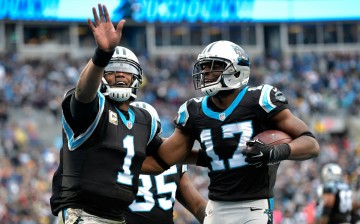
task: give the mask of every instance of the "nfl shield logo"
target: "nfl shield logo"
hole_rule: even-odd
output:
[[[219,119],[222,121],[224,121],[226,117],[225,114],[226,113],[222,113],[219,115]]]
[[[128,129],[132,129],[133,125],[131,121],[128,121],[127,123],[127,127]]]

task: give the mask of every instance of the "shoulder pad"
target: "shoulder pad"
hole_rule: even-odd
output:
[[[194,104],[201,104],[202,101],[204,97],[198,97],[196,98],[192,98],[187,101],[188,103],[188,105],[196,103]]]
[[[246,90],[249,91],[261,91],[264,85],[265,84],[254,87],[250,87]]]

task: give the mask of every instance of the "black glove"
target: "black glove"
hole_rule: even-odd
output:
[[[242,152],[242,154],[246,156],[245,161],[251,165],[253,165],[257,167],[261,167],[263,165],[269,165],[276,164],[283,160],[285,160],[290,156],[291,150],[290,146],[286,143],[277,145],[269,145],[265,144],[259,140],[255,139],[250,141],[246,143],[247,147]]]

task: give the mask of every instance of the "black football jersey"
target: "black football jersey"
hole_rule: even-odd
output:
[[[326,193],[335,195],[335,202],[330,214],[329,219],[329,224],[346,223],[350,223],[351,219],[352,205],[352,191],[349,185],[345,183],[341,182],[329,182],[324,184],[322,188],[323,193]],[[319,202],[318,200],[316,211],[317,213],[316,215],[319,217],[323,214],[323,203],[320,196]]]
[[[186,102],[179,108],[175,123],[176,127],[188,133],[201,143],[201,150],[205,150],[205,154],[204,164],[197,164],[207,166],[210,170],[208,174],[210,179],[209,192],[209,199],[223,201],[235,201],[259,199],[265,199],[273,197],[273,189],[275,182],[276,174],[279,164],[264,166],[257,168],[246,163],[242,151],[246,146],[246,142],[259,133],[271,129],[276,129],[270,118],[281,111],[288,108],[286,99],[280,90],[270,85],[263,85],[255,87],[246,87],[240,91],[238,95],[229,107],[224,111],[219,112],[214,110],[209,107],[209,97],[194,98]]]
[[[140,175],[138,192],[135,199],[125,214],[127,224],[136,224],[140,223],[155,224],[161,223],[162,224],[173,224],[173,208],[175,200],[177,188],[179,184],[182,175],[187,169],[186,165],[175,165],[159,175]]]
[[[71,94],[67,94],[62,104],[63,110],[62,125],[63,123],[63,146],[61,150],[59,169],[55,172],[53,179],[53,194],[51,200],[51,205],[53,214],[57,215],[61,209],[70,207],[81,208],[85,211],[103,218],[115,219],[122,219],[124,214],[120,211],[126,210],[128,206],[134,200],[138,187],[138,178],[141,171],[142,163],[147,153],[146,149],[148,145],[156,136],[157,124],[156,119],[149,114],[146,110],[136,107],[130,106],[128,117],[124,116],[112,103],[99,92],[98,97],[98,111],[94,120],[85,131],[79,132],[76,123],[72,118],[70,110],[70,104]]]

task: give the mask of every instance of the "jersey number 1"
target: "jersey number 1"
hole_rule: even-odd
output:
[[[123,147],[127,149],[127,153],[124,159],[123,166],[123,172],[118,172],[117,181],[118,183],[131,186],[133,185],[133,176],[131,172],[130,167],[132,163],[132,158],[133,158],[135,154],[134,143],[134,137],[129,135],[127,135],[123,140]]]

